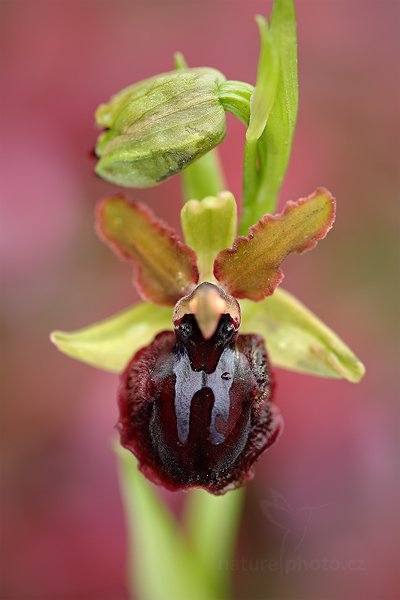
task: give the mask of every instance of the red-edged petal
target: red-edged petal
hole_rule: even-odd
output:
[[[172,229],[159,219],[143,204],[135,202],[128,202],[123,196],[113,196],[105,199],[98,204],[96,228],[98,234],[116,253],[120,257],[126,260],[132,260],[137,267],[135,281],[135,285],[143,297],[156,304],[173,305],[182,297],[189,293],[198,280],[198,273],[195,253],[181,241]]]
[[[335,201],[331,194],[323,188],[318,188],[311,196],[287,203],[282,213],[272,216],[267,214],[257,224],[250,228],[248,237],[237,237],[232,248],[221,251],[216,258],[214,265],[214,275],[230,294],[238,298],[247,298],[256,302],[272,294],[283,278],[283,274],[279,267],[283,260],[292,252],[300,253],[314,248],[318,240],[323,239],[332,226],[335,218]]]

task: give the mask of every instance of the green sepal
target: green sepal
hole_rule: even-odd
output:
[[[278,288],[273,295],[262,301],[257,303],[246,300],[240,302],[242,313],[241,333],[259,333],[264,337],[267,349],[272,362],[276,366],[290,370],[325,377],[342,378],[354,383],[359,382],[365,373],[365,367],[346,344],[327,326],[298,300],[286,291]]]
[[[196,200],[188,200],[181,210],[181,222],[186,242],[197,254],[197,266],[199,270],[199,281],[213,280],[213,266],[215,258],[222,249],[231,246],[235,237],[237,228],[237,215],[235,197],[229,192],[225,191],[214,197],[207,197],[200,201]]]
[[[100,159],[96,167],[97,174],[108,181],[122,186],[141,188],[154,186],[183,169],[216,146],[224,139],[226,131],[226,117],[218,95],[219,85],[226,79],[219,71],[209,68],[187,69],[161,74],[128,87],[112,97],[108,103],[100,105],[96,113],[97,125],[107,129],[99,137],[96,147],[96,154]]]
[[[61,352],[75,359],[103,370],[120,373],[137,350],[149,344],[157,333],[164,330],[172,330],[172,309],[143,302],[125,310],[104,320],[73,332],[54,331],[51,335],[50,339]]]

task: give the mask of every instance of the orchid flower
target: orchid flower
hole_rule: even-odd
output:
[[[96,367],[121,373],[118,395],[119,417],[117,426],[122,444],[138,458],[140,470],[151,480],[172,490],[201,487],[217,495],[240,486],[253,477],[256,458],[275,443],[282,429],[282,419],[273,401],[275,366],[310,374],[358,381],[364,373],[364,366],[338,337],[294,297],[278,288],[283,278],[281,264],[288,254],[309,251],[328,233],[335,219],[335,199],[322,187],[309,196],[287,204],[281,213],[272,214],[289,158],[297,110],[297,62],[294,12],[291,1],[276,1],[269,29],[263,17],[257,17],[262,44],[256,86],[228,80],[216,69],[189,69],[178,55],[177,70],[129,86],[100,106],[95,116],[102,130],[96,147],[98,175],[125,187],[148,187],[182,171],[186,200],[180,215],[184,241],[144,205],[116,194],[98,203],[95,226],[101,239],[121,258],[135,264],[134,284],[144,301],[104,321],[72,333],[54,332],[51,339],[62,352]],[[230,111],[247,124],[244,157],[242,222],[239,229],[235,198],[223,186],[214,148],[225,137],[225,111]]]
[[[172,490],[200,486],[217,495],[241,485],[253,476],[255,459],[276,441],[282,429],[282,420],[273,400],[273,364],[313,374],[346,378],[355,382],[362,376],[362,368],[350,350],[328,329],[287,292],[276,290],[283,277],[280,266],[286,255],[311,249],[327,234],[335,219],[335,201],[327,190],[320,188],[309,197],[288,203],[280,215],[266,215],[243,236],[236,237],[236,203],[231,193],[225,191],[217,196],[186,202],[180,214],[186,242],[142,204],[129,201],[119,194],[101,201],[97,208],[97,232],[119,257],[135,263],[135,286],[146,302],[104,322],[72,334],[55,333],[52,340],[66,353],[99,367],[122,372],[118,396],[119,412],[118,428],[122,445],[137,456],[140,468],[149,479]]]

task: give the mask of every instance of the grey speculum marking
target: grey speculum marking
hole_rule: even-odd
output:
[[[218,445],[225,441],[225,436],[217,430],[216,423],[218,417],[222,417],[223,421],[228,422],[230,407],[230,397],[229,393],[233,382],[235,353],[230,348],[225,348],[213,373],[209,374],[204,371],[196,371],[192,370],[189,358],[186,353],[178,355],[173,370],[176,377],[174,402],[177,421],[177,430],[179,441],[184,444],[187,442],[189,432],[191,404],[194,394],[201,389],[208,388],[213,392],[214,400],[211,416],[210,431],[210,439],[213,444]]]

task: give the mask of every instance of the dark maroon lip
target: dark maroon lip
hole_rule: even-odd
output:
[[[255,460],[275,442],[281,429],[281,420],[272,402],[273,383],[263,339],[256,335],[239,335],[229,314],[221,316],[217,330],[210,340],[204,340],[193,315],[184,315],[174,332],[163,332],[157,335],[153,342],[135,354],[121,378],[119,397],[120,416],[118,424],[122,445],[134,453],[139,461],[139,467],[149,479],[172,490],[202,487],[215,494],[220,494],[240,486],[253,477]]]

